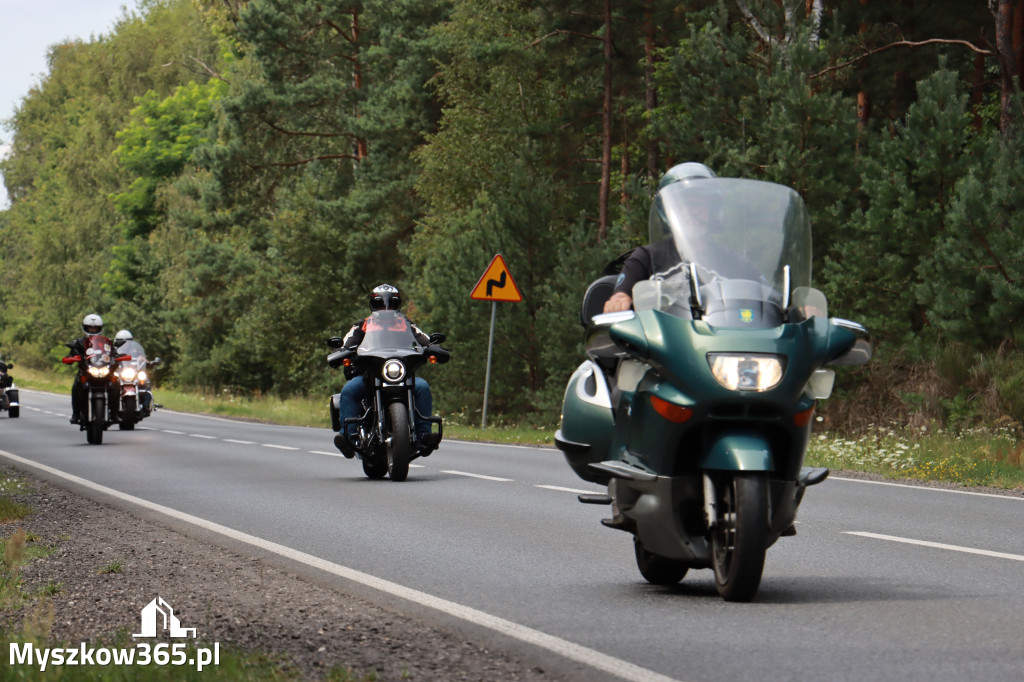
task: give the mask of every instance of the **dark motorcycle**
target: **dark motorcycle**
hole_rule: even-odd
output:
[[[134,340],[128,340],[120,345],[117,350],[121,355],[115,371],[119,386],[119,402],[116,409],[120,418],[118,425],[120,430],[133,430],[142,419],[150,416],[159,405],[153,402],[151,369],[162,362],[159,357],[149,361],[142,346]]]
[[[616,278],[594,281],[584,301],[587,357],[568,381],[556,443],[575,472],[583,479],[608,486],[608,495],[580,495],[580,502],[611,505],[612,514],[602,524],[632,534],[637,567],[651,584],[674,585],[691,569],[713,568],[719,595],[730,601],[750,601],[760,585],[767,549],[781,537],[796,535],[795,516],[807,488],[824,480],[829,470],[803,466],[817,400],[830,396],[835,372],[825,366],[867,363],[872,352],[862,325],[828,316],[825,296],[811,287],[811,231],[804,203],[793,189],[766,182],[719,178],[667,185],[657,196],[651,215],[653,277],[634,286],[632,311],[601,314],[601,307]]]
[[[14,367],[14,363],[5,363],[0,360],[0,391],[0,411],[6,410],[10,418],[18,418],[20,414],[19,392],[14,383],[13,378],[9,375],[8,370]]]
[[[424,346],[417,341],[412,324],[399,311],[374,311],[368,321],[365,336],[357,348],[343,348],[343,338],[335,337],[328,340],[328,347],[335,349],[326,359],[332,368],[344,367],[346,378],[353,379],[359,374],[367,386],[361,416],[348,418],[342,423],[336,395],[331,399],[330,408],[333,430],[338,431],[352,424],[357,426],[356,438],[352,442],[367,477],[378,480],[389,474],[392,481],[403,481],[407,478],[410,462],[420,455],[419,443],[416,439],[414,423],[422,419],[437,425],[439,439],[443,432],[442,418],[422,414],[415,409],[414,392],[415,371],[427,363],[446,363],[450,358],[450,352],[440,347],[447,336],[439,333],[431,334],[429,344]]]
[[[117,388],[117,380],[114,370],[118,362],[130,360],[130,356],[116,356],[112,354],[112,343],[109,338],[99,335],[92,335],[85,338],[85,355],[68,356],[62,359],[63,364],[81,363],[80,372],[76,380],[80,382],[84,388],[79,427],[87,432],[87,441],[91,444],[102,444],[104,431],[118,419],[111,395]],[[69,348],[75,348],[69,343]]]

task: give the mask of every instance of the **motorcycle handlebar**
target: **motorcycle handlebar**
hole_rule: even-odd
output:
[[[64,357],[61,361],[65,364],[72,364],[81,361],[81,356],[77,355],[73,356]]]

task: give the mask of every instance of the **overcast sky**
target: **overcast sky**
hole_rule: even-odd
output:
[[[46,56],[49,46],[77,38],[87,41],[102,34],[109,34],[124,8],[136,8],[136,0],[0,0],[0,119],[9,119],[32,87],[40,82],[46,71]],[[6,154],[11,141],[11,133],[3,127],[0,131],[0,153]],[[5,187],[0,183],[0,209],[7,208],[8,202]]]

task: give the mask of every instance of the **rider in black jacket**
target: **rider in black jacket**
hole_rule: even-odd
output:
[[[351,440],[355,432],[347,433],[343,425],[346,418],[359,416],[362,411],[360,405],[366,394],[366,387],[362,376],[358,375],[349,379],[340,392],[338,401],[341,429],[334,438],[335,446],[348,458],[354,457],[355,453]],[[372,291],[369,298],[371,311],[390,310],[399,310],[402,302],[399,290],[394,285],[382,284]],[[431,433],[431,423],[418,418],[414,424],[421,455],[426,455],[436,449],[440,441],[440,434]],[[421,414],[428,415],[432,414],[432,396],[428,382],[417,375],[413,391],[416,408]],[[353,324],[344,338],[344,348],[356,348],[363,340],[368,322],[373,318],[368,317]],[[419,343],[425,346],[430,342],[429,336],[412,324],[413,333]]]
[[[72,424],[80,424],[85,398],[85,390],[80,378],[85,366],[84,361],[86,354],[86,341],[88,337],[101,334],[103,327],[103,322],[99,314],[88,314],[83,319],[82,324],[83,336],[66,345],[70,348],[70,353],[65,357],[79,356],[84,359],[79,364],[79,372],[76,376],[71,390],[72,408],[72,416],[70,420]]]

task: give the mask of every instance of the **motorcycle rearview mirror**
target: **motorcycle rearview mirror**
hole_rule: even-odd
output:
[[[160,357],[158,357],[149,362],[148,360],[148,364],[151,366],[155,366],[161,363],[162,361]]]
[[[872,345],[867,338],[868,334],[867,329],[859,323],[839,318],[831,318],[830,322],[834,325],[852,332],[859,337],[849,349],[826,364],[836,366],[856,366],[866,364],[872,358]]]
[[[342,348],[344,344],[344,339],[341,337],[330,337],[326,342],[329,348],[338,349]]]
[[[851,348],[836,358],[827,363],[829,366],[857,366],[865,364],[871,360],[872,354],[872,347],[870,342],[864,339],[858,339]]]
[[[7,363],[7,368],[10,369],[14,368],[14,363]]]
[[[440,332],[436,332],[431,334],[429,338],[429,342],[431,345],[438,344],[445,342],[447,338],[446,334]]]

